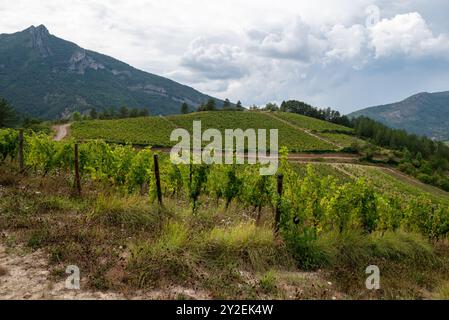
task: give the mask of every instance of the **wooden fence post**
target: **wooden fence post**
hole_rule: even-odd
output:
[[[24,155],[23,151],[24,141],[24,130],[22,129],[19,130],[18,143],[19,145],[17,146],[19,147],[18,154],[19,170],[21,174],[22,173],[24,172]]]
[[[79,156],[78,145],[79,144],[75,143],[74,152],[74,161],[75,179],[75,186],[77,195],[80,196],[81,194],[81,185],[79,169]]]
[[[276,207],[275,222],[275,233],[278,234],[279,232],[280,227],[281,207],[282,203],[283,187],[283,175],[281,174],[280,173],[277,177],[277,187],[278,199]]]
[[[189,184],[191,188],[193,176],[193,170],[192,159],[189,164]]]
[[[160,178],[158,155],[154,155],[154,170],[156,182],[157,194],[159,204],[162,206],[162,194]]]

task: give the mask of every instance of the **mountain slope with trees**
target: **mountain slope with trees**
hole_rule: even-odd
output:
[[[95,107],[97,112],[101,112],[126,106],[131,109],[135,108],[148,110],[152,114],[177,114],[185,102],[191,111],[213,98],[217,107],[224,105],[222,101],[203,94],[189,87],[159,76],[141,71],[113,58],[81,48],[75,44],[51,35],[44,25],[36,27],[33,26],[23,31],[12,34],[0,34],[0,95],[10,102],[18,112],[27,116],[51,119],[68,115],[76,111],[86,114]]]
[[[403,129],[411,133],[420,135],[424,135],[430,138],[445,141],[449,140],[449,91],[445,92],[431,93],[420,93],[412,96],[400,102],[364,109],[350,114],[349,116],[354,117],[365,116],[394,128]]]

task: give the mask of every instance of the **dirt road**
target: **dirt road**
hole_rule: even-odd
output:
[[[57,133],[56,134],[54,138],[55,141],[60,141],[67,137],[68,135],[69,129],[71,125],[71,123],[66,124],[58,125],[53,126],[53,130]]]

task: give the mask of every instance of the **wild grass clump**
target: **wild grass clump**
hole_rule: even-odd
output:
[[[373,244],[372,250],[373,252],[373,256],[376,256],[397,261],[408,260],[418,264],[425,263],[432,263],[434,256],[433,248],[428,241],[418,234],[401,232],[387,232],[382,235],[375,234],[370,237]]]
[[[421,236],[417,234],[401,232],[392,232],[368,234],[353,230],[341,232],[331,232],[314,236],[303,234],[299,234],[294,238],[291,234],[286,242],[291,253],[295,258],[299,267],[306,270],[314,270],[324,267],[336,267],[343,266],[356,268],[366,266],[371,262],[384,259],[397,261],[406,263],[415,261],[417,263],[431,263],[433,260],[433,254],[432,245]]]
[[[75,212],[80,211],[84,207],[82,202],[68,197],[56,196],[46,196],[38,199],[38,209],[43,212],[51,211],[70,212]]]
[[[88,217],[94,221],[110,226],[119,227],[125,227],[128,229],[141,230],[141,229],[145,230],[155,226],[160,215],[158,207],[149,205],[148,200],[138,196],[123,197],[123,198],[112,195],[108,196],[101,194],[92,205],[92,209]]]
[[[185,224],[174,221],[169,221],[163,228],[159,237],[154,242],[144,241],[139,241],[130,247],[130,255],[127,265],[127,269],[131,272],[132,276],[131,281],[140,287],[150,287],[157,286],[161,281],[170,280],[176,283],[182,283],[194,276],[194,271],[195,258],[187,249],[189,242],[189,232]]]
[[[328,265],[333,254],[334,247],[323,241],[324,239],[319,238],[317,234],[312,230],[308,230],[306,229],[301,232],[297,229],[289,229],[283,230],[282,235],[290,253],[295,260],[299,268],[306,270],[313,270]]]
[[[246,267],[256,271],[263,271],[273,265],[284,265],[291,260],[287,258],[288,254],[282,244],[276,240],[272,229],[265,227],[257,227],[253,222],[243,222],[235,226],[219,227],[215,227],[208,233],[204,235],[203,243],[200,246],[208,261],[215,263],[224,264],[231,262],[235,262],[240,263],[242,267]]]
[[[260,288],[267,294],[274,293],[277,291],[277,280],[276,273],[272,270],[271,270],[267,272],[260,278],[259,283]]]

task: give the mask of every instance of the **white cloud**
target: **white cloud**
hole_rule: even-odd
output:
[[[271,0],[172,0],[168,1],[148,0],[121,1],[115,0],[75,0],[62,5],[60,0],[32,1],[28,0],[0,1],[0,32],[13,32],[24,29],[31,25],[45,24],[52,34],[74,42],[84,47],[110,55],[144,70],[169,77],[221,98],[227,97],[234,101],[241,100],[247,105],[293,98],[305,100],[317,105],[338,107],[347,112],[357,107],[397,100],[417,91],[444,89],[448,82],[449,68],[447,61],[449,54],[449,25],[446,14],[449,7],[448,0],[392,0],[324,0],[320,1],[286,0],[275,2]],[[381,21],[372,28],[365,28],[366,7],[373,4],[380,7]],[[409,80],[419,77],[419,82]]]
[[[449,53],[449,38],[445,35],[434,36],[432,31],[426,22],[418,12],[398,15],[391,19],[384,19],[371,28],[371,34],[372,44],[375,50],[376,58],[388,57],[397,55],[408,56],[416,58],[430,56],[435,56],[448,57]]]
[[[361,25],[357,24],[347,28],[342,25],[336,25],[329,31],[326,34],[329,49],[325,55],[329,61],[336,60],[350,62],[354,67],[359,68],[364,65],[369,57],[369,53],[367,49],[368,43],[368,33],[366,28]]]
[[[250,40],[249,47],[254,52],[271,58],[290,59],[308,62],[313,61],[315,57],[321,56],[326,47],[326,41],[308,25],[302,21],[301,17],[298,16],[293,19],[289,20],[283,24],[273,27],[270,31],[266,32],[254,30],[247,33]]]
[[[247,71],[247,67],[245,55],[239,47],[222,43],[210,43],[204,38],[198,38],[191,42],[186,53],[184,55],[182,59],[182,65],[204,77],[215,80],[234,79],[243,77]]]

